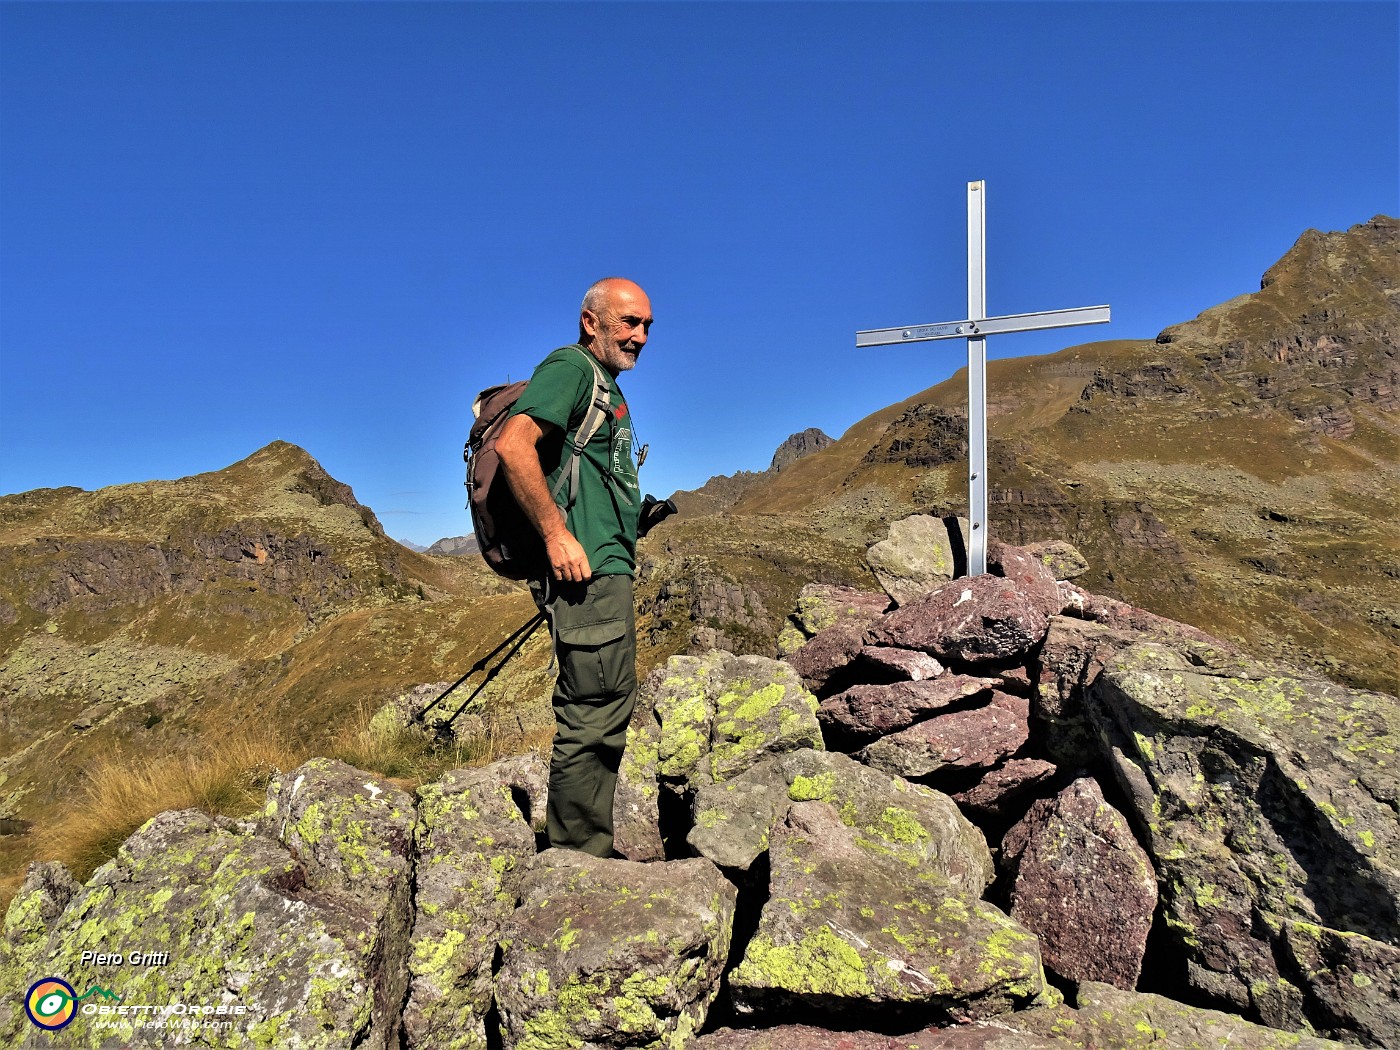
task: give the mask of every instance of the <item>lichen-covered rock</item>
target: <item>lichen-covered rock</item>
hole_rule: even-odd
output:
[[[857,756],[861,761],[891,774],[906,777],[923,777],[947,767],[966,769],[987,769],[1014,755],[1029,739],[1029,700],[993,690],[990,703],[982,707],[940,715],[879,739],[862,749]]]
[[[1035,938],[987,903],[957,893],[939,879],[911,879],[908,867],[896,858],[871,853],[860,845],[858,832],[846,826],[835,807],[825,802],[796,802],[773,834],[771,849],[771,894],[741,962],[726,980],[736,1011],[749,1014],[760,1009],[784,1015],[795,1009],[836,1017],[846,1026],[879,1017],[881,1024],[908,1026],[998,1014],[1034,999],[1045,987]]]
[[[1033,716],[1047,751],[1058,763],[1072,766],[1084,764],[1097,752],[1096,730],[1087,722],[1082,698],[1099,676],[1105,663],[1123,649],[1142,641],[1192,641],[1211,645],[1223,652],[1231,648],[1194,628],[1166,619],[1123,603],[1071,588],[1077,605],[1070,605],[1077,615],[1058,615],[1051,618],[1039,658]]]
[[[1077,987],[1077,1010],[1066,1006],[1033,1009],[999,1019],[1009,1028],[1060,1038],[1082,1050],[1303,1050],[1342,1050],[1344,1044],[1300,1032],[1282,1031],[1253,1024],[1231,1014],[1188,1006],[1157,995],[1124,991],[1107,984],[1084,982]]]
[[[614,850],[626,859],[641,862],[665,859],[665,849],[660,825],[658,768],[661,728],[650,705],[652,697],[643,691],[629,725],[614,798]]]
[[[1189,985],[1277,1028],[1298,1029],[1305,1023],[1374,1045],[1395,1044],[1400,1027],[1400,999],[1360,992],[1354,1016],[1326,1004],[1335,998],[1339,972],[1322,952],[1320,969],[1300,951],[1299,929],[1316,928],[1320,942],[1350,946],[1342,974],[1361,990],[1385,985],[1373,966],[1391,967],[1400,924],[1400,770],[1396,762],[1400,709],[1394,698],[1303,678],[1195,642],[1174,645],[1138,644],[1112,658],[1089,693],[1088,709],[1161,878],[1166,930],[1186,959]],[[1279,967],[1290,955],[1300,966]]]
[[[867,550],[866,561],[881,586],[896,605],[902,606],[953,578],[955,570],[954,555],[947,526],[942,519],[928,515],[915,515],[891,523],[887,538],[876,543]]]
[[[823,727],[843,742],[852,744],[908,728],[921,718],[992,689],[997,680],[961,675],[947,675],[920,681],[856,685],[823,701],[818,711],[818,718]]]
[[[22,1030],[24,1022],[22,992],[40,975],[36,967],[36,958],[42,951],[52,926],[72,899],[81,889],[63,864],[55,862],[32,863],[21,887],[7,909],[0,941],[0,988],[14,993],[0,992],[0,1036],[15,1036]]]
[[[867,622],[885,612],[890,605],[887,596],[846,587],[824,584],[812,583],[804,585],[799,595],[797,608],[789,620],[808,638],[826,629],[847,622]]]
[[[962,896],[979,897],[994,876],[991,857],[981,832],[963,817],[949,797],[863,765],[840,753],[800,751],[763,761],[744,774],[725,783],[701,786],[694,801],[694,827],[688,840],[693,849],[728,869],[746,870],[769,847],[772,831],[787,815],[793,803],[820,801],[833,805],[842,823],[851,829],[860,848],[870,855],[892,858],[904,866],[907,878],[940,881]]]
[[[816,717],[817,703],[788,664],[758,656],[739,656],[714,650],[703,657],[672,657],[660,673],[648,681],[655,698],[653,706],[661,726],[657,769],[661,780],[693,790],[700,783],[726,780],[751,767],[765,755],[824,746]]]
[[[1072,544],[1062,540],[1030,542],[1022,548],[1026,554],[1045,565],[1057,581],[1066,581],[1076,579],[1088,571],[1089,567],[1087,560]]]
[[[308,853],[299,857],[271,838],[230,821],[193,811],[166,812],[149,821],[100,869],[55,921],[32,963],[41,974],[61,975],[78,990],[102,987],[122,997],[122,1005],[161,1008],[181,1004],[222,1011],[232,1028],[219,1031],[220,1045],[304,1048],[396,1047],[405,978],[401,961],[406,951],[409,897],[407,848],[413,827],[407,796],[369,775],[350,770],[362,784],[358,798],[338,798],[324,792],[342,770],[303,767],[306,776],[293,799],[294,777],[286,777],[278,796],[288,806],[304,794],[314,796],[288,815]],[[82,1014],[63,1031],[64,1046],[171,1045],[172,1030],[136,1025],[179,1018],[135,1012],[108,1019],[113,1027],[97,1028],[97,1018]],[[100,966],[83,952],[118,954],[165,952],[169,957],[159,965]],[[52,1037],[24,1021],[25,1029],[0,1033],[22,1046],[49,1047]],[[341,839],[341,845],[319,842],[321,836]]]
[[[736,891],[710,862],[700,859],[652,864],[600,859],[572,851],[550,850],[540,855],[522,885],[523,901],[503,933],[496,996],[506,1050],[560,1050],[564,1048],[644,1047],[683,1050],[703,1024],[718,987],[729,949]]]
[[[418,685],[393,697],[377,710],[366,728],[371,738],[390,739],[409,730],[432,736],[439,735],[463,741],[479,736],[486,730],[486,724],[481,715],[469,710],[455,716],[458,706],[469,696],[468,692],[443,694],[453,683],[445,681]]]
[[[484,1020],[493,1001],[492,967],[501,928],[513,912],[523,871],[536,854],[535,834],[524,814],[535,810],[527,785],[548,775],[544,758],[533,755],[474,770],[453,770],[420,790],[414,923],[409,948],[410,995],[403,1014],[408,1046],[429,1050],[485,1050],[489,1044]]]
[[[1400,1046],[1400,1025],[1396,1025],[1396,1005],[1400,1000],[1400,948],[1352,933],[1331,930],[1300,922],[1284,922],[1274,931],[1289,965],[1306,977],[1315,1025],[1339,1038],[1385,1047]]]
[[[1059,612],[1062,606],[1057,590],[1052,600],[1045,586],[1028,586],[1019,579],[986,574],[949,582],[878,619],[865,634],[867,644],[896,646],[926,651],[942,660],[955,660],[967,663],[1011,662],[1023,658],[1043,639],[1050,616]]]
[[[1157,901],[1157,879],[1149,859],[1133,837],[1125,819],[1106,802],[1096,781],[1081,777],[1054,798],[1039,800],[1003,838],[1001,855],[1012,876],[1011,917],[1039,937],[1045,967],[1072,981],[1098,981],[1131,991],[1136,986]]]
[[[996,1020],[941,1028],[933,1028],[898,1036],[892,1036],[869,1032],[832,1031],[804,1025],[790,1025],[754,1030],[722,1029],[700,1037],[689,1050],[1066,1050],[1071,1044],[1031,1033],[1012,1031]]]

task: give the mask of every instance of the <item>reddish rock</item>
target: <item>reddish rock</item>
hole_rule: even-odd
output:
[[[994,679],[957,675],[949,675],[936,679],[880,685],[857,685],[824,701],[817,714],[824,730],[834,730],[846,736],[859,739],[885,735],[907,728],[924,716],[947,707],[960,700],[988,690],[997,683]]]
[[[862,750],[856,757],[872,767],[903,777],[924,776],[946,766],[975,769],[992,767],[1016,753],[1029,737],[1029,701],[994,690],[989,706],[941,715],[879,739]]]
[[[1040,936],[1045,966],[1072,981],[1099,981],[1129,991],[1136,986],[1157,900],[1158,882],[1149,857],[1134,838],[1124,817],[1106,803],[1097,782],[1082,777],[1055,798],[1037,801],[1003,839],[1002,855],[1014,873],[1011,916]]]
[[[943,659],[952,659],[972,663],[1003,662],[1026,656],[1043,638],[1050,616],[1060,611],[1063,601],[1052,583],[1048,589],[1032,579],[1029,585],[1016,578],[1005,578],[989,574],[953,581],[878,619],[865,634],[866,643],[922,650]]]
[[[1027,668],[1018,666],[998,672],[998,676],[1002,690],[1021,697],[1031,697],[1033,690],[1033,677]]]
[[[863,646],[859,655],[862,665],[871,668],[874,673],[898,680],[921,681],[938,677],[946,670],[939,662],[927,653],[913,650],[880,646]]]
[[[963,810],[975,817],[996,818],[1005,816],[1011,805],[1033,787],[1043,783],[1055,775],[1057,768],[1053,763],[1038,759],[1011,759],[1001,766],[988,772],[978,784],[952,796]]]
[[[788,658],[787,662],[797,671],[806,686],[817,694],[821,694],[834,674],[849,665],[862,650],[867,621],[841,623],[820,631]]]

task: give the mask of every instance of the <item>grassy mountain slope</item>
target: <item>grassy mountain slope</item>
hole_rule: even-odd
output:
[[[23,831],[58,824],[83,795],[89,772],[120,756],[157,756],[172,762],[237,739],[275,737],[294,753],[311,756],[366,718],[385,698],[412,684],[454,679],[534,611],[526,592],[493,576],[478,560],[426,557],[388,540],[373,513],[298,447],[278,442],[221,471],[173,481],[124,485],[89,493],[76,489],[43,490],[0,499],[0,833],[0,875],[31,856],[34,838]],[[526,652],[508,693],[542,693],[547,656],[542,636]],[[547,707],[527,716],[537,722],[547,717]]]

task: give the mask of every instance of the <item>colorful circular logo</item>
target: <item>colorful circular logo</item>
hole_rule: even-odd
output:
[[[76,1013],[76,993],[73,987],[62,979],[50,977],[36,982],[28,991],[25,1002],[25,1008],[28,1018],[38,1027],[51,1031],[62,1029],[72,1021]]]

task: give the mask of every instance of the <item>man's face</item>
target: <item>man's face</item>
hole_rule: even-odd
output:
[[[638,286],[621,284],[610,290],[602,308],[598,312],[584,311],[585,330],[592,336],[591,351],[614,375],[633,368],[641,351],[647,340],[649,329],[653,321],[649,299]]]

